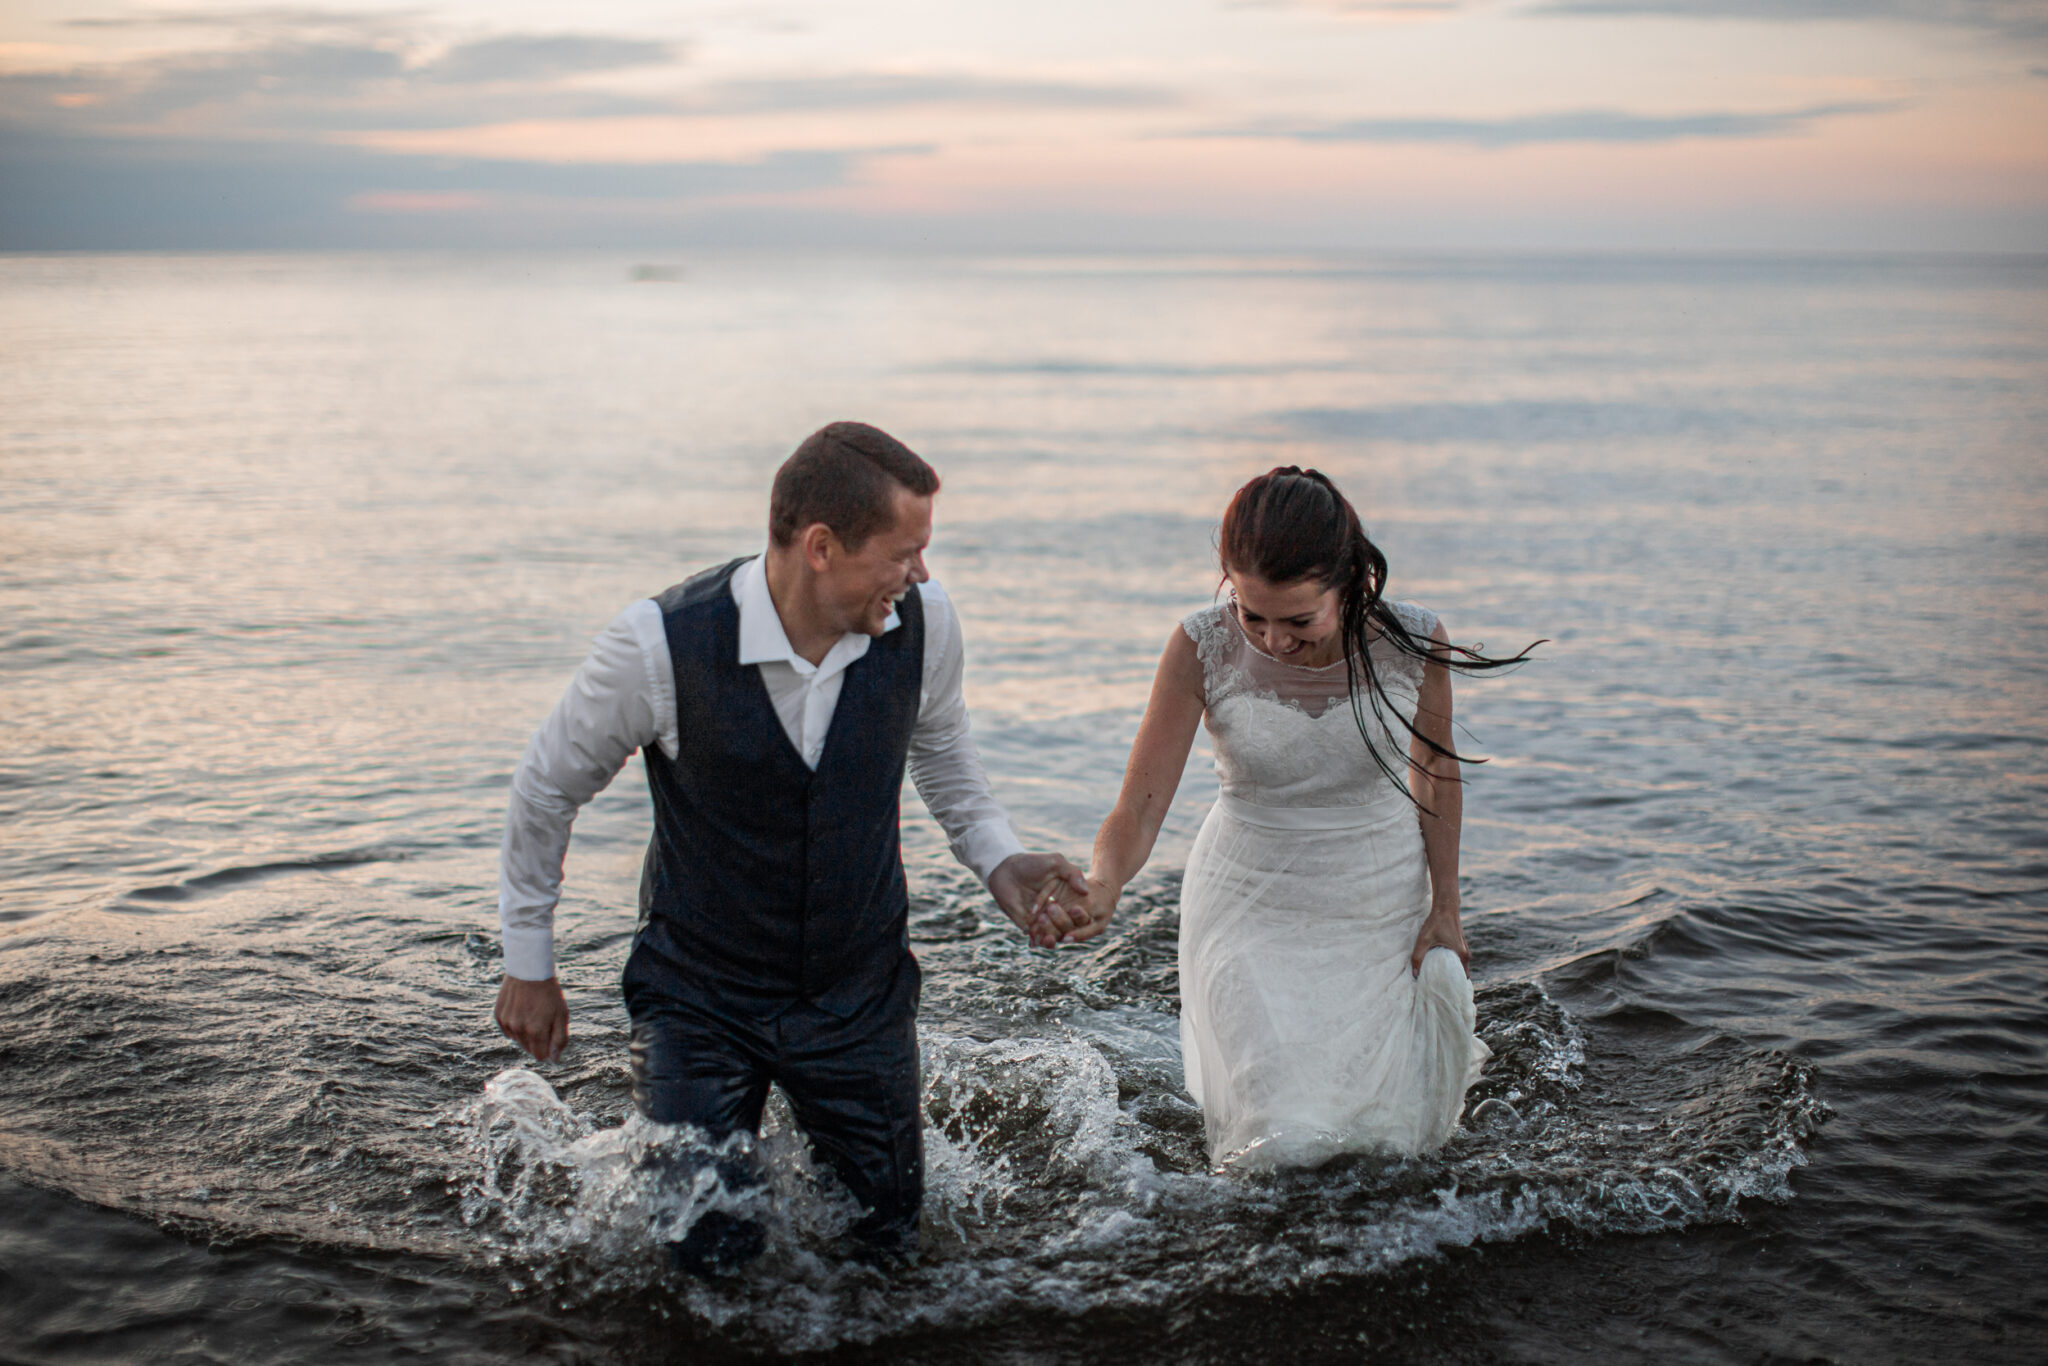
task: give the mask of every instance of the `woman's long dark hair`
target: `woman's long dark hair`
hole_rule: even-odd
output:
[[[1246,571],[1277,586],[1310,579],[1339,594],[1340,636],[1352,715],[1377,767],[1405,792],[1404,769],[1417,767],[1411,753],[1403,756],[1404,770],[1398,771],[1375,738],[1379,728],[1393,734],[1388,714],[1433,753],[1464,763],[1485,762],[1463,756],[1422,734],[1388,697],[1368,650],[1373,629],[1400,653],[1470,674],[1500,670],[1525,662],[1538,640],[1513,656],[1494,658],[1469,648],[1416,638],[1383,599],[1389,569],[1384,555],[1365,533],[1356,511],[1328,477],[1317,470],[1284,465],[1251,480],[1237,492],[1224,515],[1218,544],[1223,571]],[[1367,722],[1368,708],[1379,726]]]

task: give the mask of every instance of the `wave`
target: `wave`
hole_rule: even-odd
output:
[[[658,1324],[661,1333],[777,1352],[999,1329],[1017,1313],[1060,1324],[1120,1315],[1155,1324],[1223,1297],[1283,1306],[1299,1293],[1380,1288],[1463,1249],[1515,1240],[1667,1230],[1737,1218],[1747,1200],[1787,1200],[1808,1140],[1827,1116],[1810,1065],[1669,1018],[1576,1016],[1533,979],[1483,982],[1476,991],[1480,1030],[1494,1055],[1451,1142],[1423,1159],[1345,1158],[1312,1170],[1256,1174],[1210,1168],[1198,1110],[1181,1087],[1175,995],[1175,899],[1171,875],[1128,893],[1116,936],[1087,950],[1045,955],[1019,943],[965,877],[922,880],[911,923],[928,984],[922,1017],[927,1157],[925,1250],[916,1265],[886,1273],[843,1254],[850,1206],[775,1097],[762,1136],[725,1147],[633,1117],[624,1072],[625,1021],[610,987],[582,984],[585,968],[614,962],[617,946],[565,938],[565,976],[578,1012],[574,1064],[530,1071],[489,1030],[492,948],[434,916],[365,915],[355,898],[294,900],[289,911],[218,931],[165,917],[73,918],[20,951],[0,992],[14,1106],[0,1127],[0,1168],[209,1242],[279,1238],[297,1246],[425,1257],[545,1316]],[[707,1285],[674,1276],[660,1248],[714,1208],[751,1210],[770,1228],[769,1253],[743,1276]],[[728,1191],[711,1175],[682,1184],[655,1173],[752,1147],[768,1186]],[[1665,897],[1637,891],[1646,918],[1666,920]]]
[[[1172,1314],[1219,1295],[1280,1299],[1313,1284],[1367,1282],[1463,1247],[1560,1232],[1647,1233],[1736,1218],[1744,1200],[1788,1200],[1804,1142],[1827,1117],[1808,1065],[1775,1053],[1732,1052],[1691,1073],[1682,1098],[1629,1099],[1624,1077],[1587,1078],[1586,1045],[1575,1022],[1533,982],[1503,982],[1480,991],[1481,1030],[1496,1057],[1470,1098],[1465,1125],[1442,1151],[1417,1160],[1352,1157],[1313,1170],[1251,1175],[1210,1169],[1198,1110],[1180,1089],[1176,1018],[1152,1002],[1083,1006],[1014,1034],[931,1026],[923,1031],[928,1180],[925,1253],[917,1265],[884,1277],[834,1246],[851,1213],[831,1177],[814,1165],[785,1105],[773,1102],[756,1155],[769,1175],[768,1194],[725,1192],[708,1171],[686,1189],[662,1191],[633,1156],[675,1148],[712,1153],[700,1136],[630,1118],[612,1128],[572,1110],[532,1071],[503,1071],[460,1116],[469,1140],[454,1176],[470,1228],[514,1281],[566,1304],[630,1293],[670,1306],[701,1331],[780,1352],[817,1350],[938,1327],[952,1333],[1024,1315]],[[745,1202],[769,1227],[769,1252],[741,1277],[707,1284],[669,1273],[659,1247],[705,1210]]]
[[[122,899],[147,903],[176,903],[196,900],[254,882],[280,876],[374,863],[402,861],[413,851],[389,846],[375,847],[314,855],[302,858],[227,867],[172,883],[150,885],[130,890]]]
[[[1528,444],[1547,442],[1711,436],[1725,439],[1761,429],[1780,429],[1788,420],[1729,409],[1712,409],[1650,403],[1578,400],[1505,400],[1496,402],[1399,404],[1374,407],[1303,408],[1268,413],[1264,421],[1289,434],[1331,440],[1377,440],[1416,444],[1452,442]]]

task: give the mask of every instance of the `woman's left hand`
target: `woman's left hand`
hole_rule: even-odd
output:
[[[1455,952],[1469,977],[1469,951],[1462,933],[1457,906],[1444,906],[1433,909],[1422,925],[1411,956],[1411,973],[1418,978],[1424,958],[1431,948],[1443,947]]]

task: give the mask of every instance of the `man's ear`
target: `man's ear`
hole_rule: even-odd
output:
[[[807,566],[815,573],[822,573],[827,571],[835,558],[843,552],[843,548],[834,532],[823,522],[809,524],[799,535],[799,544]]]

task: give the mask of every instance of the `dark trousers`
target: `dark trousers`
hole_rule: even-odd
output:
[[[734,1008],[692,984],[676,965],[642,947],[629,957],[623,984],[631,1023],[630,1058],[634,1104],[655,1123],[696,1125],[715,1141],[739,1130],[758,1131],[769,1085],[779,1084],[814,1149],[867,1212],[851,1231],[868,1246],[891,1255],[914,1250],[923,1191],[920,1066],[914,1023],[919,990],[919,969],[907,953],[895,976],[850,1016],[842,1019],[801,1000],[765,1017]],[[731,1270],[759,1253],[764,1240],[760,1227],[719,1211],[709,1211],[673,1249],[678,1265],[698,1273]],[[756,1173],[736,1167],[719,1173],[728,1188],[760,1181]]]

